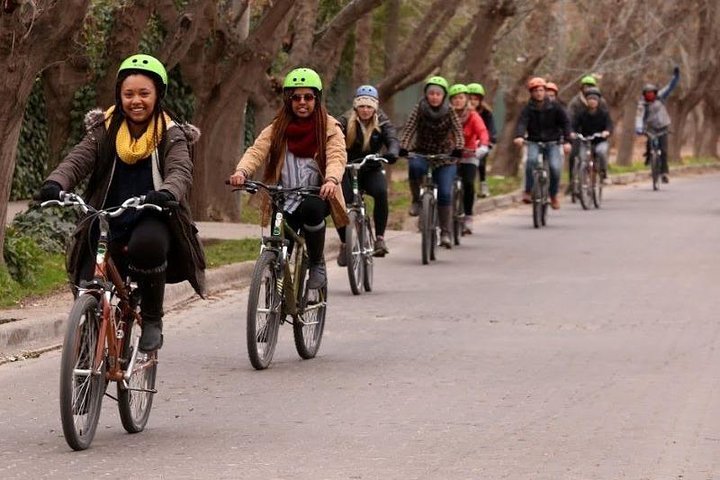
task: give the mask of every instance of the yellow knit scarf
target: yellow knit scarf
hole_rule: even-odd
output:
[[[136,139],[131,134],[128,126],[127,119],[123,121],[116,135],[116,151],[120,159],[126,164],[133,165],[140,160],[149,157],[159,144],[162,139],[163,135],[162,129],[158,129],[157,134],[153,135],[155,131],[155,119],[151,118],[150,122],[142,136]],[[105,113],[105,123],[106,129],[109,128],[111,117],[115,107],[111,106]],[[168,115],[163,113],[166,126],[170,126],[171,120]]]

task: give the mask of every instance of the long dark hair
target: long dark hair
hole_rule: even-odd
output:
[[[283,93],[283,104],[279,109],[272,123],[273,127],[269,159],[265,172],[263,180],[267,182],[274,180],[273,176],[279,163],[286,144],[285,134],[289,124],[297,119],[292,109],[292,95],[295,89],[286,89]],[[325,172],[326,162],[326,143],[327,121],[328,113],[322,102],[321,92],[313,88],[316,97],[314,110],[310,119],[315,123],[316,142],[318,146],[317,157],[317,161],[321,172]]]

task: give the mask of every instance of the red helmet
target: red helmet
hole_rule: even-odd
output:
[[[546,87],[546,82],[543,78],[539,77],[534,77],[529,80],[527,86],[529,91],[539,87]]]
[[[559,92],[558,88],[556,84],[552,82],[547,82],[545,86],[546,90],[551,90],[555,92],[556,94]]]

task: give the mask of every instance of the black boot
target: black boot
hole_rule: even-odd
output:
[[[411,194],[412,202],[409,212],[409,216],[418,216],[420,212],[421,208],[420,201],[420,181],[417,179],[409,179],[409,186]]]
[[[303,225],[304,234],[306,242],[309,262],[309,277],[307,283],[307,289],[319,289],[326,285],[327,282],[326,269],[324,257],[325,233],[325,223],[324,220],[321,224],[313,226]]]
[[[141,315],[143,322],[142,333],[139,344],[139,349],[146,352],[151,352],[160,349],[163,343],[162,326],[164,293],[166,276],[165,273],[165,264],[155,269],[145,270],[129,267],[138,279],[138,284],[141,296]]]

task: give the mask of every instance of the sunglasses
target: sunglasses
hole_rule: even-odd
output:
[[[314,101],[316,98],[315,94],[307,93],[305,94],[294,94],[290,97],[293,102],[299,102],[303,100],[306,102]]]

